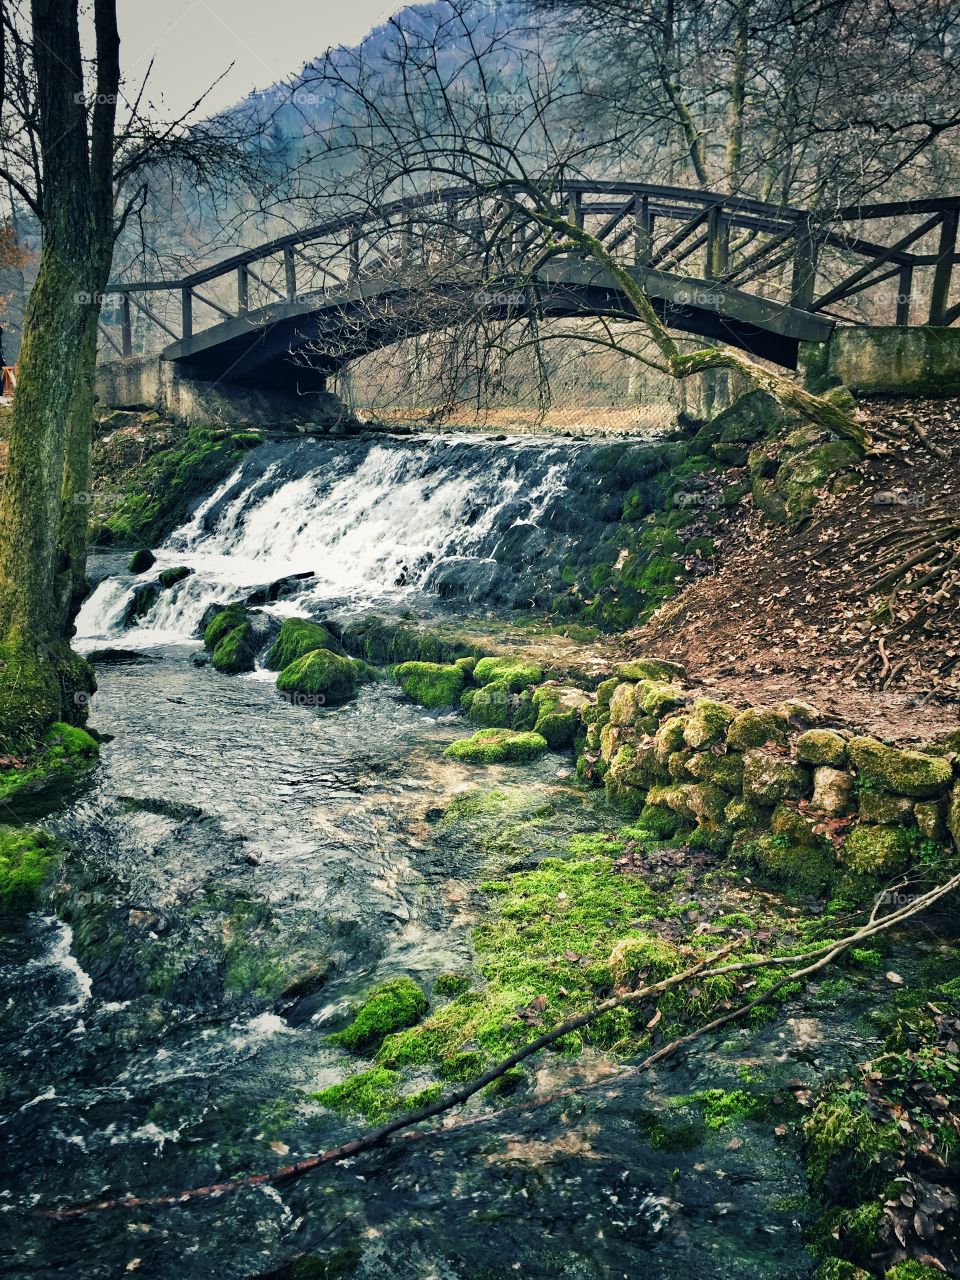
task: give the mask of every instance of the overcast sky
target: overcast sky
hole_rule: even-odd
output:
[[[139,83],[153,57],[155,61],[150,80],[150,98],[164,114],[183,112],[231,62],[235,64],[206,101],[204,113],[237,103],[250,89],[266,87],[299,71],[304,63],[338,44],[352,44],[404,5],[390,0],[118,0],[122,66],[131,89]]]

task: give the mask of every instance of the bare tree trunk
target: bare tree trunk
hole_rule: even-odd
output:
[[[115,0],[95,0],[98,58],[98,106],[94,108],[94,145],[92,155],[87,135],[77,0],[32,0],[33,32],[44,32],[34,48],[43,170],[42,205],[44,236],[39,275],[31,294],[25,319],[19,381],[11,419],[8,465],[0,505],[0,741],[6,747],[28,745],[56,718],[83,719],[92,678],[85,663],[71,652],[64,638],[64,600],[57,581],[71,570],[61,538],[68,428],[80,373],[90,353],[89,336],[99,309],[100,226],[105,202],[112,205],[112,138],[118,76]],[[71,474],[80,469],[78,439],[70,432]],[[98,111],[102,135],[96,143]]]

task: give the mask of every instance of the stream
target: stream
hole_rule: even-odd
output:
[[[90,722],[109,739],[89,783],[42,819],[68,849],[49,910],[0,935],[2,1071],[0,1138],[7,1177],[0,1198],[0,1267],[6,1276],[231,1280],[271,1275],[450,1280],[527,1276],[788,1280],[812,1275],[814,1263],[802,1247],[804,1176],[796,1154],[766,1126],[745,1121],[712,1134],[694,1150],[656,1149],[643,1138],[643,1117],[706,1084],[736,1087],[746,1062],[775,1081],[816,1075],[859,1048],[798,1009],[758,1034],[734,1029],[701,1052],[628,1083],[484,1118],[490,1104],[475,1098],[451,1125],[279,1186],[243,1187],[234,1194],[177,1205],[128,1207],[61,1219],[38,1217],[35,1210],[124,1195],[157,1196],[282,1166],[342,1141],[364,1127],[310,1100],[357,1065],[327,1039],[358,995],[380,979],[407,973],[429,990],[438,974],[469,968],[477,881],[514,864],[492,867],[480,844],[437,819],[456,796],[494,785],[539,819],[532,859],[568,835],[617,825],[599,799],[574,788],[569,757],[552,753],[533,764],[477,770],[443,759],[443,747],[465,732],[462,718],[414,707],[389,680],[365,686],[355,702],[321,711],[280,701],[269,671],[228,678],[197,662],[203,612],[294,574],[308,574],[266,612],[342,619],[372,609],[430,619],[474,612],[510,631],[509,609],[543,598],[556,569],[577,545],[605,534],[604,477],[599,446],[531,440],[444,438],[276,442],[256,450],[161,548],[147,580],[179,564],[194,570],[131,626],[127,610],[136,582],[111,555],[90,566],[97,584],[77,623],[81,649],[124,651],[100,666]],[[577,1060],[551,1055],[537,1067],[537,1088],[547,1094],[593,1078],[611,1064],[587,1053]]]

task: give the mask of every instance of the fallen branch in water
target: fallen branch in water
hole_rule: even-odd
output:
[[[291,1182],[325,1165],[343,1161],[385,1144],[394,1136],[459,1106],[519,1063],[613,1009],[661,995],[692,980],[796,964],[799,958],[804,962],[753,999],[665,1045],[638,1064],[597,1081],[506,1109],[512,1113],[544,1105],[559,1097],[577,1094],[634,1078],[696,1040],[766,1004],[787,985],[808,979],[855,945],[888,930],[924,910],[960,886],[959,874],[882,918],[877,916],[878,899],[865,925],[853,933],[799,956],[790,955],[721,963],[734,947],[732,943],[670,978],[612,997],[553,1027],[471,1081],[432,1104],[400,1116],[365,1135],[280,1169],[157,1197],[125,1196],[63,1209],[35,1210],[39,1217],[62,1219],[115,1208],[163,1207],[219,1196],[247,1188]],[[503,1109],[468,1123],[486,1122],[506,1113]],[[466,1126],[450,1126],[445,1133]]]

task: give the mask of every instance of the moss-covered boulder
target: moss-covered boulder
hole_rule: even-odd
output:
[[[840,852],[841,861],[853,871],[862,874],[884,876],[895,874],[905,869],[909,863],[911,843],[908,832],[902,826],[857,824],[848,834]]]
[[[836,858],[825,842],[812,843],[792,841],[786,834],[765,833],[743,846],[741,852],[760,874],[775,883],[802,892],[816,893],[825,890],[836,874]]]
[[[355,696],[359,684],[365,676],[360,663],[324,649],[315,649],[293,662],[280,672],[277,682],[277,690],[289,700],[308,702],[312,705],[331,705],[341,703]]]
[[[738,713],[730,723],[727,733],[727,744],[734,751],[745,751],[772,743],[781,744],[786,743],[787,717],[775,707],[748,707]]]
[[[618,783],[640,789],[646,789],[653,785],[665,781],[664,772],[657,758],[653,744],[649,743],[625,744],[620,746],[610,761],[610,777]]]
[[[343,647],[326,627],[304,618],[286,618],[283,623],[277,636],[265,657],[264,664],[268,670],[281,671],[313,650],[323,649],[340,656],[346,656]]]
[[[810,783],[810,773],[804,766],[795,764],[784,757],[763,749],[755,749],[744,753],[744,770],[743,795],[747,799],[770,805],[776,804],[786,799],[800,799],[806,794]]]
[[[946,825],[955,845],[960,846],[960,780],[953,785],[948,798],[946,816]]]
[[[223,638],[232,630],[242,625],[246,620],[246,610],[242,604],[234,603],[214,613],[205,626],[203,632],[203,643],[208,650],[213,651]]]
[[[795,742],[797,760],[816,766],[830,766],[834,768],[842,768],[847,762],[847,745],[845,739],[839,734],[831,730],[813,728],[801,733]]]
[[[946,807],[942,801],[916,801],[913,808],[914,818],[921,834],[925,839],[933,841],[939,844],[945,841],[948,833],[946,822]]]
[[[642,658],[619,664],[616,668],[616,673],[622,680],[652,680],[667,683],[685,679],[686,671],[681,663],[657,658]]]
[[[794,698],[785,700],[776,707],[777,711],[786,717],[790,726],[794,728],[809,728],[818,726],[824,718],[823,712],[815,706],[803,700]]]
[[[551,750],[562,750],[572,746],[576,737],[580,719],[575,708],[541,712],[533,724],[534,731],[545,738]]]
[[[174,566],[162,570],[158,578],[158,582],[161,589],[169,589],[193,574],[194,570],[186,566]]]
[[[214,647],[212,654],[212,665],[218,671],[225,674],[238,674],[253,671],[256,661],[256,647],[253,629],[246,618],[241,624],[226,632]]]
[[[421,706],[437,709],[456,705],[461,697],[465,681],[465,671],[458,663],[449,665],[415,661],[401,664],[394,668],[393,675],[405,694]]]
[[[814,786],[812,801],[813,808],[824,815],[832,817],[842,817],[853,813],[857,802],[853,777],[845,771],[828,765],[821,765],[814,768],[813,776]]]
[[[152,552],[146,548],[139,548],[132,555],[127,566],[129,572],[133,574],[140,574],[149,570],[156,563],[156,558]]]
[[[683,786],[687,809],[701,826],[714,827],[721,825],[724,820],[725,809],[730,799],[729,793],[710,783],[688,783]]]
[[[522,719],[516,714],[513,724],[515,728],[531,728],[546,739],[551,749],[558,750],[572,746],[580,728],[582,715],[592,707],[588,695],[576,687],[560,685],[556,682],[548,682],[534,691],[531,700],[531,710],[529,716]]]
[[[671,755],[685,747],[684,734],[686,719],[684,715],[672,715],[663,720],[654,734],[654,743],[658,758],[663,765],[667,765]]]
[[[357,1054],[372,1056],[388,1035],[415,1024],[427,1010],[427,1000],[419,986],[410,977],[402,976],[387,981],[374,988],[359,1006],[351,1023],[341,1031],[329,1036],[330,1041]]]
[[[759,828],[767,820],[769,811],[753,801],[735,797],[726,806],[724,812],[724,820],[726,825],[735,830],[743,830]]]
[[[896,794],[921,799],[933,798],[947,790],[953,780],[950,762],[945,758],[916,751],[888,746],[872,738],[855,736],[848,744],[849,758],[856,768],[860,778]]]
[[[657,807],[666,808],[685,819],[692,819],[693,815],[685,784],[673,784],[671,785],[657,785],[650,788],[646,797],[646,803]]]
[[[690,694],[675,684],[653,680],[643,680],[636,684],[638,706],[643,715],[656,717],[658,721],[673,710],[686,706],[690,701]]]
[[[507,681],[495,680],[477,689],[467,689],[461,697],[461,708],[472,722],[478,725],[491,728],[507,728],[511,727],[516,700]]]
[[[684,761],[686,772],[698,781],[711,783],[732,794],[741,792],[743,783],[744,767],[742,756],[736,752],[720,754],[710,750],[691,752]]]
[[[543,754],[549,748],[546,740],[539,734],[532,732],[518,732],[507,729],[483,729],[468,738],[457,740],[448,747],[444,754],[450,758],[467,763],[484,764],[527,762]]]
[[[44,832],[25,827],[0,826],[0,916],[20,915],[32,909],[38,904],[43,884],[55,860],[55,844]]]
[[[726,737],[728,728],[737,716],[736,709],[728,704],[705,698],[697,698],[687,714],[684,730],[684,740],[687,746],[697,750],[723,741]]]
[[[518,692],[531,685],[538,684],[543,680],[543,672],[541,667],[533,663],[526,662],[519,657],[484,657],[479,659],[474,667],[473,676],[474,682],[480,687],[495,681],[506,684],[512,692]]]
[[[909,825],[912,821],[914,802],[908,798],[877,790],[862,790],[859,794],[859,817],[862,822],[888,825],[892,824]]]

